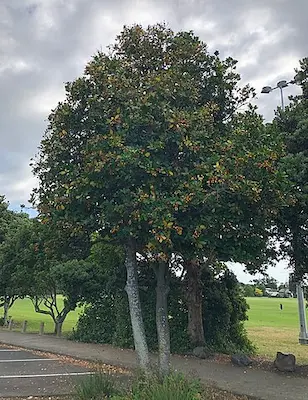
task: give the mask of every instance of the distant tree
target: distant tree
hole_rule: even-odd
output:
[[[18,272],[19,264],[15,262],[16,260],[16,253],[19,249],[17,242],[21,233],[30,222],[28,216],[25,214],[12,212],[7,209],[7,204],[2,200],[0,203],[0,236],[1,240],[0,247],[0,307],[3,307],[3,323],[7,324],[8,314],[9,310],[15,302],[17,298],[24,296],[26,291],[27,283],[26,279],[20,279]]]
[[[255,296],[258,297],[262,297],[264,294],[263,290],[260,288],[255,288]]]
[[[267,275],[266,275],[261,278],[257,279],[255,279],[252,281],[254,285],[260,288],[261,288],[264,292],[266,288],[274,289],[278,289],[278,281],[274,278]]]
[[[240,284],[241,290],[244,297],[254,297],[255,295],[255,287],[254,285],[246,284]]]
[[[285,143],[287,154],[282,160],[281,165],[283,171],[290,179],[289,191],[292,201],[288,207],[279,211],[276,223],[278,236],[281,240],[281,250],[290,260],[290,264],[294,273],[294,280],[301,279],[308,271],[308,191],[308,100],[308,58],[304,58],[300,63],[300,67],[295,78],[302,88],[302,94],[291,98],[291,103],[283,110],[279,110],[271,126],[269,126],[270,132],[277,131],[283,138]]]
[[[55,333],[61,334],[63,323],[68,313],[76,308],[78,303],[82,301],[85,295],[90,292],[96,287],[99,275],[91,263],[78,258],[87,255],[88,240],[85,236],[83,241],[71,232],[60,231],[44,225],[39,219],[31,219],[19,213],[10,226],[10,230],[0,248],[0,278],[0,289],[4,299],[6,318],[8,309],[18,297],[30,296],[36,312],[48,315],[53,319],[55,326]],[[63,296],[63,307],[59,305],[59,300],[57,296],[60,292]]]

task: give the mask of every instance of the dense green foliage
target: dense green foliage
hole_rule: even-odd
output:
[[[37,312],[48,315],[52,318],[55,324],[55,332],[59,328],[61,332],[62,324],[68,313],[76,308],[79,302],[95,290],[99,284],[99,267],[96,263],[97,268],[89,261],[78,259],[84,257],[87,252],[88,241],[85,234],[71,236],[69,232],[63,230],[59,232],[50,225],[46,226],[38,219],[30,219],[24,214],[12,213],[14,217],[3,242],[0,246],[0,287],[1,293],[11,306],[17,297],[30,297]],[[57,297],[58,292],[64,295],[60,308]]]
[[[203,320],[205,328],[205,338],[207,346],[215,351],[230,352],[238,350],[249,352],[253,350],[245,332],[243,323],[247,318],[247,303],[241,294],[238,283],[234,275],[227,268],[220,269],[212,268],[203,272],[202,278],[203,294]],[[72,335],[72,339],[89,342],[108,343],[122,347],[133,347],[133,340],[127,298],[123,289],[113,287],[113,291],[101,296],[86,307],[84,312],[79,319],[77,326]],[[168,314],[170,326],[171,348],[172,352],[186,352],[192,349],[187,332],[187,308],[185,303],[181,278],[173,275],[170,282],[172,297],[170,297]],[[157,337],[155,321],[155,287],[154,272],[144,266],[140,268],[139,287],[147,339],[150,349],[157,349]]]
[[[9,309],[14,303],[18,297],[22,297],[26,295],[28,286],[26,276],[21,273],[22,256],[20,256],[19,251],[23,252],[25,247],[25,242],[22,238],[23,234],[29,225],[30,223],[28,216],[22,213],[15,213],[9,210],[8,209],[8,205],[4,200],[3,196],[0,196],[0,305],[4,310],[2,324],[6,324]]]
[[[289,106],[284,110],[280,110],[270,127],[271,131],[275,130],[284,138],[287,154],[281,161],[281,169],[288,175],[290,182],[289,191],[292,198],[292,202],[289,207],[280,211],[277,220],[278,235],[281,239],[281,248],[290,259],[293,269],[295,278],[302,278],[308,271],[308,203],[308,58],[304,58],[300,63],[300,68],[297,72],[298,82],[302,89],[302,94],[291,99]]]

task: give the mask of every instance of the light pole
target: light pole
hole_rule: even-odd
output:
[[[284,102],[283,89],[287,87],[288,87],[289,84],[293,84],[296,82],[292,81],[287,82],[286,80],[282,80],[278,82],[276,87],[272,88],[271,86],[264,86],[262,89],[261,93],[264,94],[268,94],[276,89],[280,89],[281,101],[281,107],[283,111],[284,109]]]
[[[284,102],[283,89],[289,86],[289,84],[297,84],[301,82],[302,81],[302,77],[300,72],[296,74],[293,80],[288,81],[284,80],[279,81],[276,85],[276,87],[266,86],[263,87],[261,91],[262,94],[268,94],[275,90],[275,89],[279,89],[280,90],[281,100],[281,107],[283,111],[285,107]]]
[[[298,303],[299,319],[300,326],[299,339],[299,344],[308,344],[308,339],[307,324],[305,304],[304,297],[304,293],[303,289],[302,282],[297,282],[296,287],[297,299]],[[284,102],[283,89],[289,86],[289,84],[295,84],[300,83],[302,79],[299,73],[295,75],[294,80],[287,82],[286,80],[282,80],[278,82],[276,87],[272,88],[271,86],[263,86],[261,93],[268,94],[276,89],[280,89],[281,101],[281,107],[283,111],[285,107]]]

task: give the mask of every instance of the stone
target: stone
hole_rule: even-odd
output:
[[[213,355],[209,350],[208,348],[199,346],[201,347],[198,347],[194,348],[192,354],[196,357],[202,359],[206,359],[212,357]]]
[[[243,367],[247,367],[251,365],[253,362],[247,355],[238,353],[239,354],[233,354],[231,357],[231,362],[235,365]]]
[[[274,362],[274,365],[279,371],[284,372],[294,372],[296,368],[296,357],[292,354],[286,354],[279,352],[277,352],[276,358]]]

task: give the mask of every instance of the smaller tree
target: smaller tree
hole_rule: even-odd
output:
[[[254,285],[248,284],[242,284],[240,285],[242,292],[243,296],[246,297],[254,297],[255,295],[254,291],[255,289]]]
[[[46,226],[37,219],[31,219],[19,213],[10,226],[10,230],[0,248],[0,288],[5,308],[5,314],[4,319],[6,320],[9,307],[13,304],[16,298],[28,296],[32,301],[36,312],[48,315],[53,319],[55,326],[55,333],[61,335],[63,323],[68,313],[76,308],[78,303],[82,301],[86,293],[90,292],[96,287],[98,276],[93,265],[89,262],[74,258],[73,256],[82,258],[87,252],[87,239],[83,240],[71,231],[59,230],[52,226]],[[63,301],[58,298],[60,293],[63,297]]]
[[[264,277],[257,279],[255,279],[252,281],[255,286],[261,289],[262,289],[263,292],[265,292],[266,288],[275,289],[277,290],[278,288],[278,281],[274,278],[267,275],[264,276]]]
[[[4,308],[3,317],[3,325],[7,323],[9,309],[13,306],[17,298],[24,297],[26,294],[28,287],[28,281],[19,272],[21,265],[20,251],[23,250],[26,243],[24,240],[27,229],[31,222],[26,214],[14,213],[10,211],[6,210],[6,217],[2,214],[2,223],[5,221],[5,225],[1,223],[2,237],[2,242],[0,245],[0,307]]]
[[[51,316],[54,323],[54,332],[57,336],[61,336],[63,324],[69,312],[75,310],[78,304],[82,302],[85,296],[97,287],[97,278],[95,269],[91,263],[83,260],[78,260],[74,259],[61,264],[55,264],[50,266],[47,271],[43,269],[35,272],[34,285],[35,295],[30,296],[36,312]],[[63,295],[63,299],[59,298],[59,294]]]

